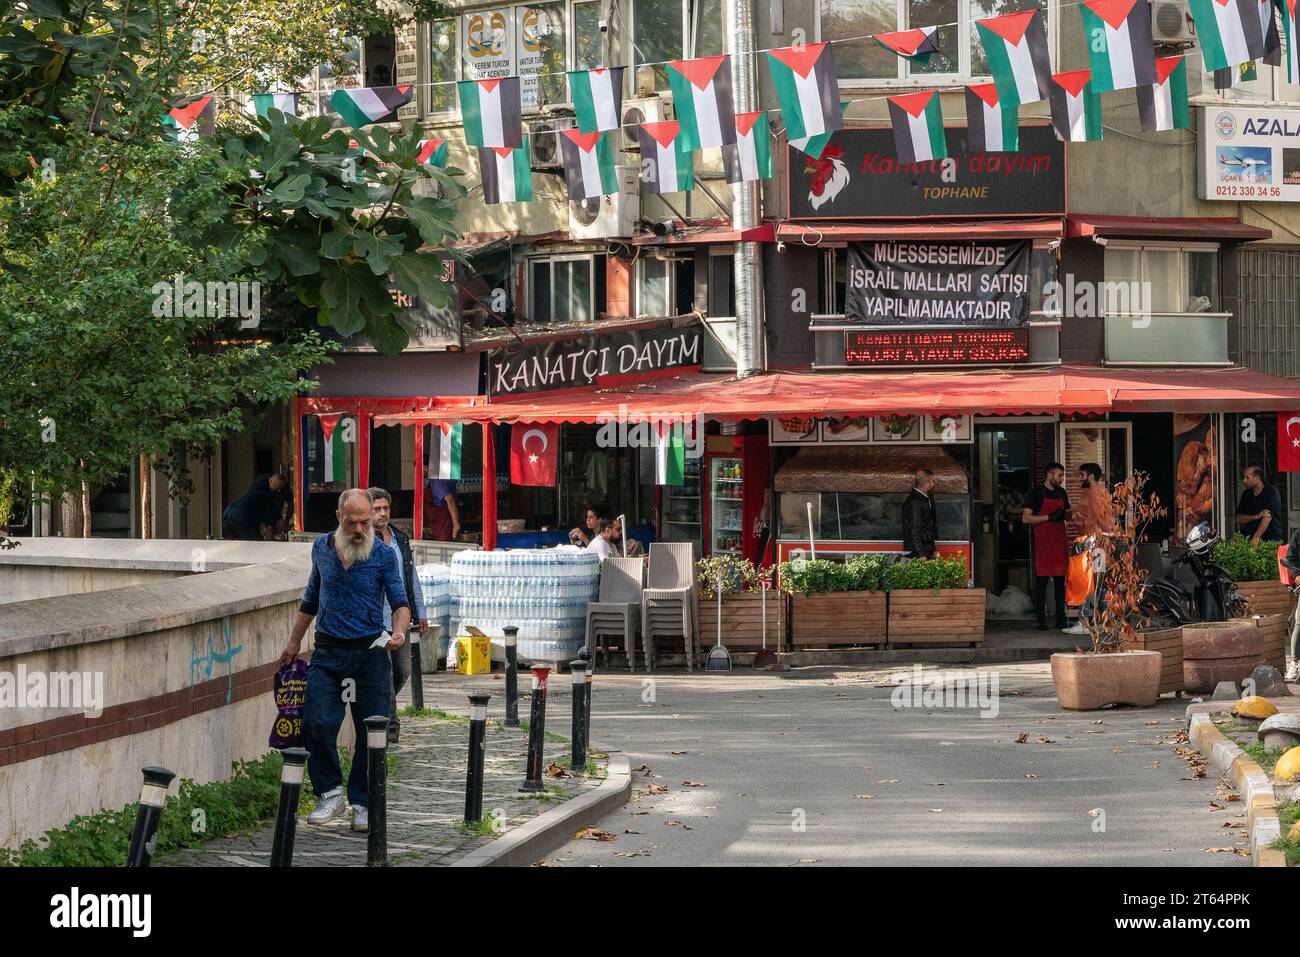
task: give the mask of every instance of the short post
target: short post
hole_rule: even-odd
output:
[[[538,792],[544,790],[542,780],[545,710],[547,680],[550,670],[549,666],[534,666],[532,670],[532,690],[526,779],[520,790],[526,792]]]
[[[388,865],[386,826],[387,729],[389,720],[387,715],[369,717],[365,719],[368,767],[368,841],[367,866],[380,867]]]
[[[583,741],[584,751],[590,750],[590,730],[592,715],[592,684],[595,668],[591,653],[588,647],[584,646],[579,652],[579,658],[587,663],[585,678]]]
[[[169,785],[175,776],[170,770],[159,767],[146,767],[142,769],[143,783],[137,814],[128,852],[127,867],[149,867],[156,847],[156,834]]]
[[[581,660],[570,661],[572,684],[571,753],[571,771],[576,775],[586,766],[586,747],[584,739],[585,729],[585,709],[587,664]]]
[[[309,755],[304,748],[287,748],[282,752],[283,760],[280,796],[275,826],[270,862],[270,867],[291,867],[296,834],[296,825],[305,765]]]
[[[468,824],[475,824],[481,820],[485,753],[485,732],[487,704],[491,694],[480,692],[469,694],[470,708],[469,750],[468,754],[464,822]]]
[[[412,705],[416,710],[422,710],[424,706],[421,643],[422,636],[418,630],[413,629],[407,634],[410,647],[410,674]]]
[[[506,660],[505,679],[505,690],[506,698],[504,726],[509,727],[520,727],[518,712],[518,655],[517,648],[518,626],[508,625],[503,627]]]

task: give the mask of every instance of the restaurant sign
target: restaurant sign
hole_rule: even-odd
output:
[[[948,157],[919,163],[900,163],[891,129],[847,129],[834,134],[818,160],[788,147],[787,179],[790,219],[899,218],[912,219],[933,216],[1061,216],[1065,209],[1065,150],[1048,125],[1026,125],[1019,128],[1020,151],[1012,153],[973,151],[967,148],[967,130],[953,127],[945,129]]]
[[[849,247],[846,283],[845,322],[876,326],[977,326],[1006,328],[1023,325],[1029,313],[1031,243],[1025,240],[1009,243],[939,242],[927,243],[891,241],[855,244]]]
[[[606,377],[644,374],[668,369],[702,365],[702,328],[694,325],[687,328],[662,328],[586,336],[575,340],[555,341],[529,347],[514,353],[496,353],[489,367],[489,395],[502,396],[591,385]]]
[[[1030,357],[1027,327],[1015,329],[924,330],[878,330],[845,332],[845,365],[856,366],[935,365],[978,363],[1002,363],[1027,361]]]

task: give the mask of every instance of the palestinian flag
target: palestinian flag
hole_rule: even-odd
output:
[[[571,71],[567,74],[572,102],[576,113],[579,132],[588,133],[618,129],[621,124],[621,113],[624,67]]]
[[[894,136],[899,164],[910,164],[946,158],[947,154],[940,96],[936,90],[887,97]]]
[[[530,202],[533,198],[528,138],[525,134],[522,148],[486,148],[478,151],[485,204],[493,205],[510,202]]]
[[[1049,99],[1053,123],[1057,137],[1061,140],[1069,142],[1098,141],[1102,139],[1102,120],[1100,95],[1092,88],[1090,70],[1080,70],[1052,75]]]
[[[168,137],[183,142],[194,142],[201,136],[215,136],[215,114],[213,97],[207,96],[191,100],[182,105],[171,108],[162,119]]]
[[[673,103],[685,149],[692,150],[719,146],[736,142],[736,127],[732,90],[730,56],[721,55],[685,61],[676,61],[668,64],[668,77],[673,96]]]
[[[684,485],[684,428],[682,423],[661,422],[655,425],[654,445],[655,449],[655,485],[678,486]]]
[[[1255,9],[1257,0],[1188,0],[1203,58],[1205,70],[1211,72],[1237,65],[1264,56],[1264,38],[1260,26],[1260,18]]]
[[[252,95],[252,111],[255,116],[265,118],[271,109],[276,109],[288,116],[296,116],[299,93],[258,93]]]
[[[772,159],[770,137],[770,122],[766,111],[737,113],[737,143],[723,148],[723,157],[727,183],[731,184],[763,180],[772,177]]]
[[[1155,61],[1149,0],[1082,0],[1080,10],[1094,88],[1098,92],[1126,89],[1155,83]]]
[[[410,85],[398,86],[336,89],[331,98],[331,106],[350,127],[359,128],[369,124],[396,120],[396,111],[412,100],[414,87]]]
[[[438,479],[457,480],[461,479],[462,437],[462,423],[442,425],[437,436],[438,442],[437,465],[436,474],[431,476]]]
[[[613,140],[613,130],[587,134],[571,129],[560,131],[565,177],[570,201],[579,201],[617,192],[618,188],[615,164],[615,146]]]
[[[1018,152],[1018,105],[1002,105],[995,84],[989,83],[966,87],[967,152]]]
[[[1297,36],[1296,9],[1296,0],[1276,0],[1277,7],[1280,13],[1282,24],[1282,29],[1286,37],[1286,58],[1287,78],[1290,83],[1300,83],[1300,40]]]
[[[680,122],[674,120],[660,122],[642,123],[638,130],[642,168],[642,180],[648,190],[653,193],[685,192],[695,189],[692,152],[685,145]]]
[[[838,82],[830,45],[826,42],[771,50],[767,52],[769,66],[787,134],[791,142],[839,130],[842,126],[842,111],[836,107],[839,103]]]
[[[323,437],[322,449],[323,473],[322,481],[347,483],[349,479],[349,468],[347,444],[344,440],[347,428],[338,428],[343,419],[341,413],[318,414]]]
[[[815,135],[796,138],[788,138],[788,144],[795,149],[804,153],[813,159],[819,159],[833,136],[833,132],[826,132]],[[841,101],[840,106],[841,118],[847,110],[851,101]]]
[[[977,21],[979,36],[1001,101],[1006,105],[1036,102],[1046,98],[1050,87],[1051,67],[1043,22],[1038,9]]]
[[[1142,129],[1145,133],[1190,128],[1190,113],[1188,105],[1188,87],[1186,63],[1184,55],[1157,59],[1156,64],[1157,81],[1150,85],[1138,87],[1136,92]]]
[[[878,43],[905,60],[923,65],[928,63],[931,54],[940,51],[936,26],[930,26],[899,32],[878,34],[873,37]]]
[[[522,144],[522,114],[520,78],[514,77],[458,81],[458,92],[467,144],[481,148],[501,147],[520,148]]]
[[[444,139],[420,139],[417,158],[420,165],[445,168],[448,162],[448,141]]]

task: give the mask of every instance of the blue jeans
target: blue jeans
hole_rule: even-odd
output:
[[[316,794],[323,795],[340,786],[342,777],[337,748],[337,737],[344,717],[345,707],[350,705],[356,741],[347,787],[348,802],[356,808],[368,805],[368,753],[364,721],[367,717],[388,715],[391,678],[389,653],[383,649],[346,649],[316,647],[310,659],[304,713],[309,776]],[[355,683],[353,700],[349,703],[344,700],[344,682],[348,678]]]

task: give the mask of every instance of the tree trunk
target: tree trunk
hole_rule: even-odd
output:
[[[151,471],[148,456],[143,455],[139,457],[140,474],[141,538],[147,540],[153,538],[152,492]]]
[[[84,537],[87,533],[82,529],[90,523],[82,521],[83,509],[82,503],[85,498],[80,499],[70,494],[65,494],[60,499],[60,524],[61,534],[65,537]]]
[[[83,479],[81,483],[80,509],[81,513],[81,537],[88,538],[92,537],[92,515],[90,490],[88,482]],[[79,460],[82,467],[84,470],[84,461]]]

